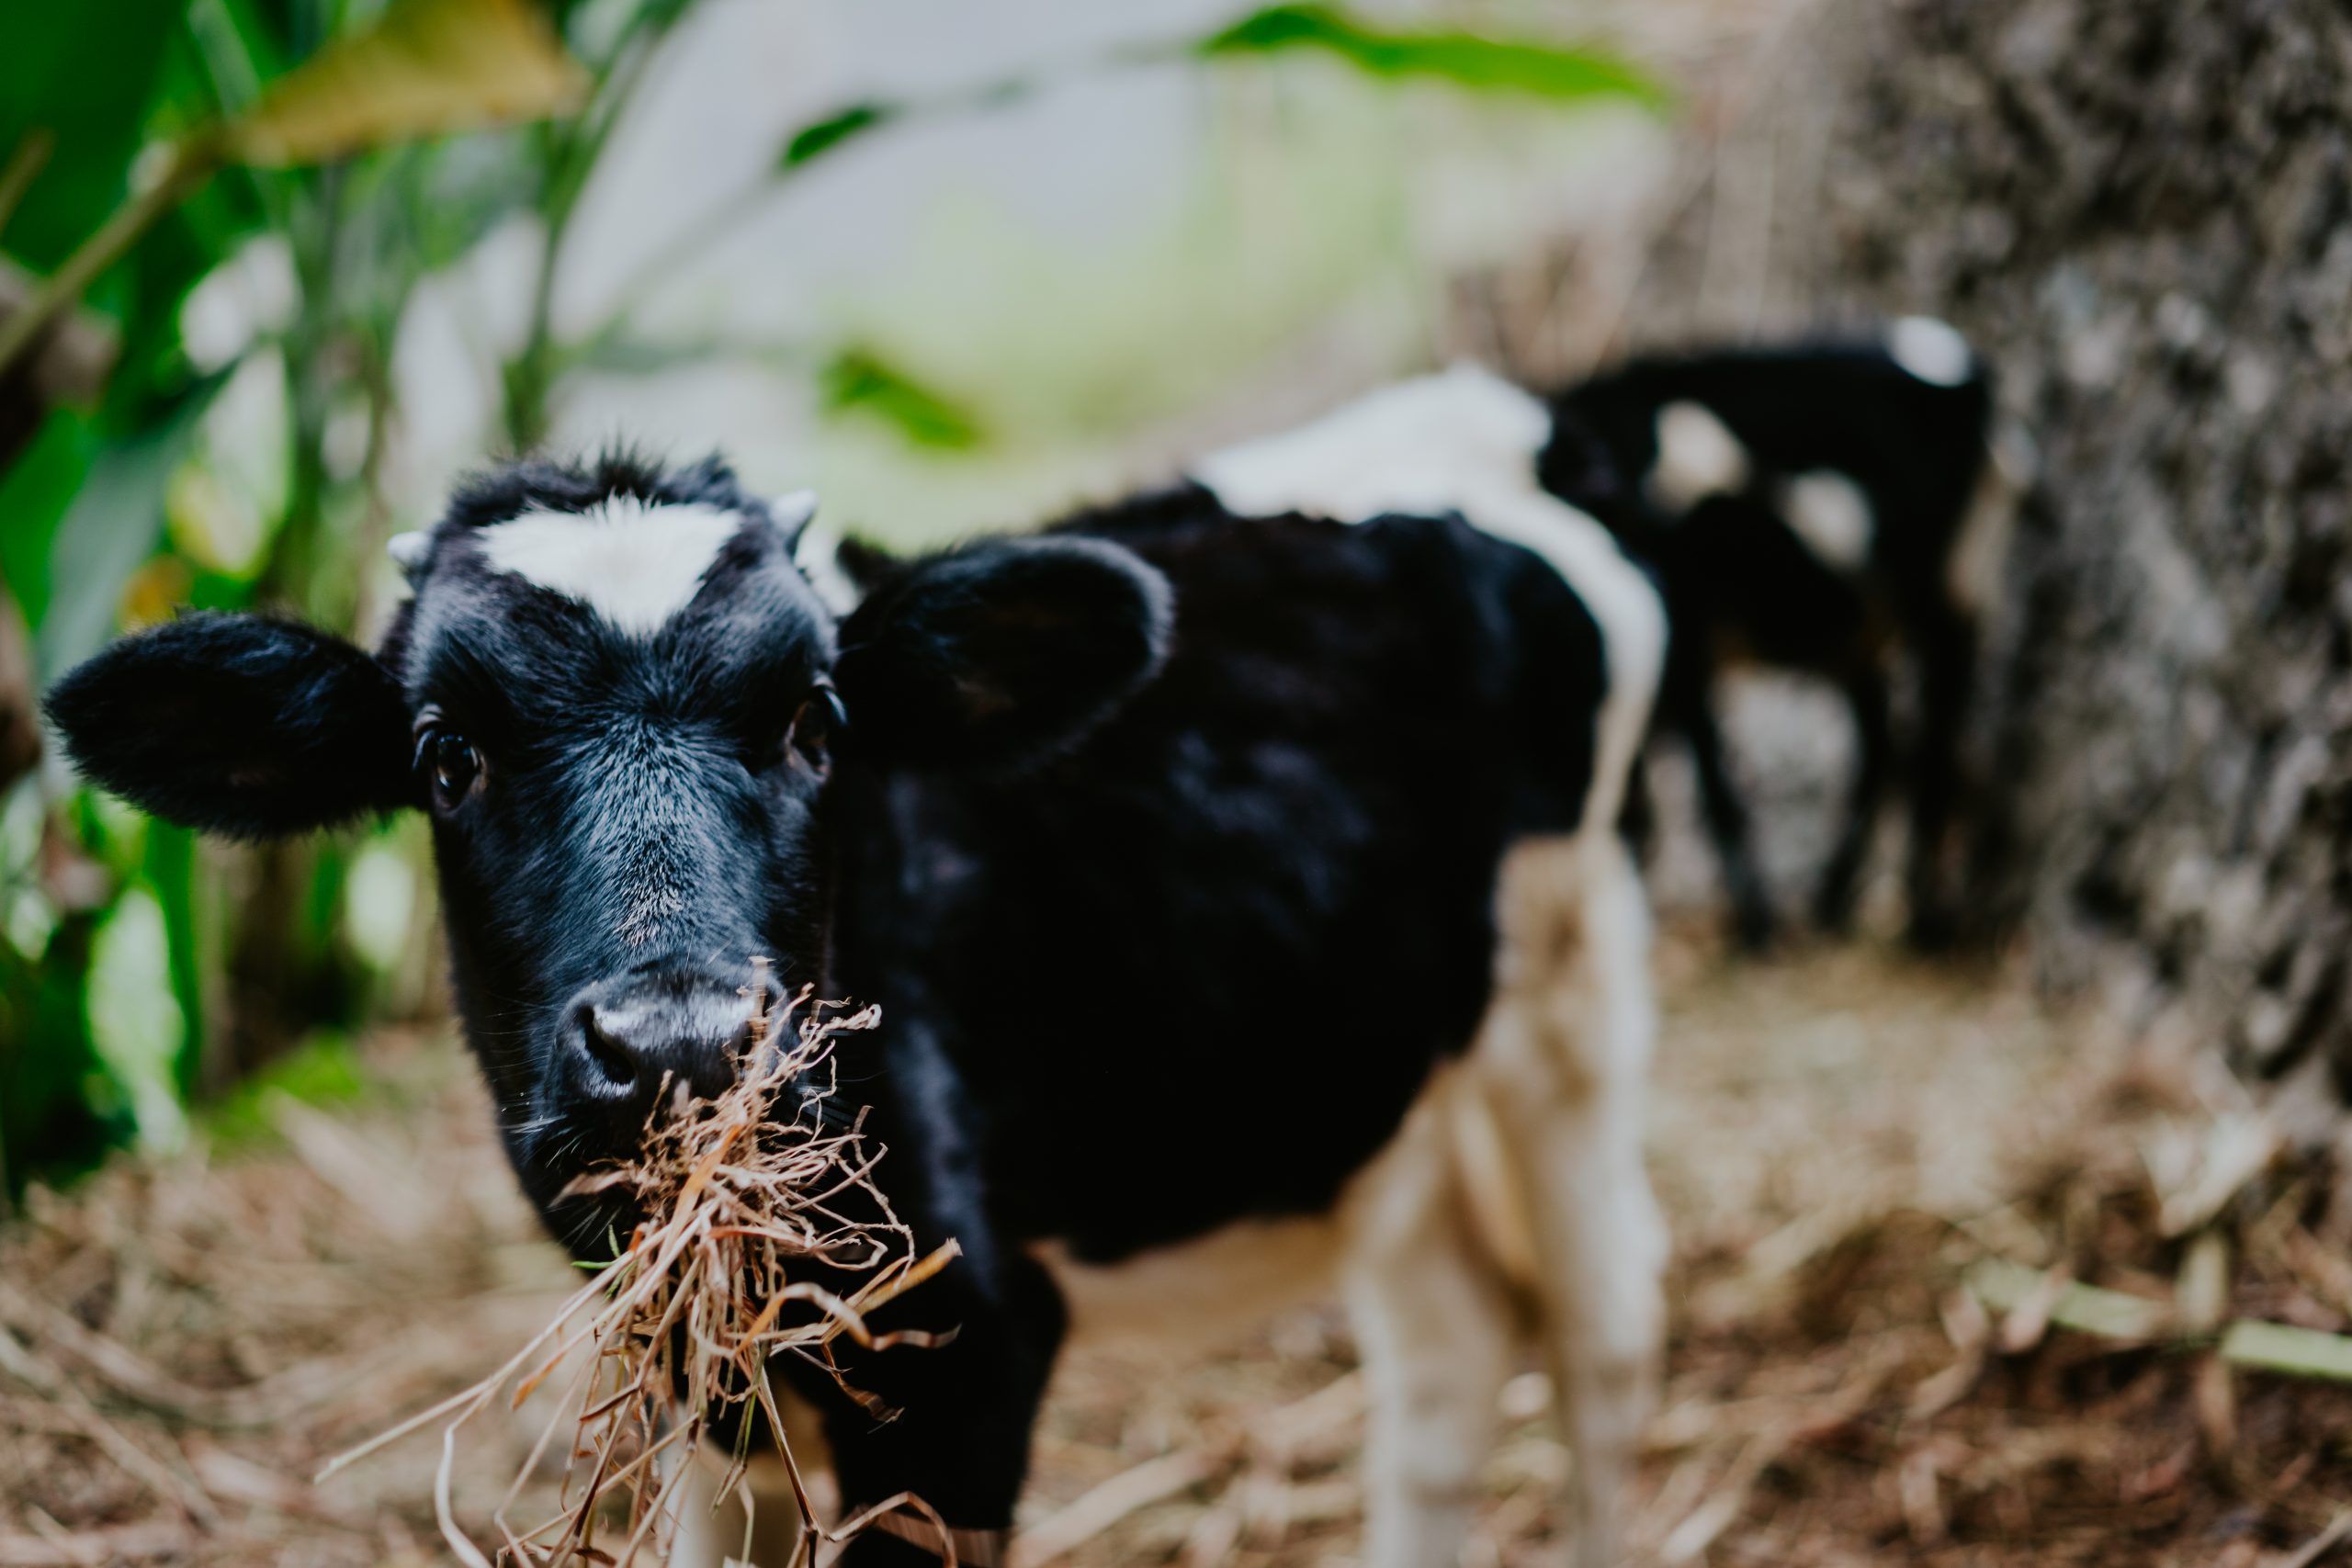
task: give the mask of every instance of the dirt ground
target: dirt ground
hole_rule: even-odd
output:
[[[1634,1543],[1642,1562],[2312,1563],[2344,1539],[2335,1500],[2352,1497],[2352,1403],[2337,1386],[2224,1369],[2210,1330],[2227,1313],[2340,1332],[2352,1307],[2352,1268],[2316,1175],[2271,1159],[2220,1091],[2187,1072],[2132,1066],[1995,973],[1924,967],[1873,945],[1804,948],[1762,964],[1726,962],[1699,924],[1674,924],[1659,945],[1664,1016],[1652,1138],[1655,1173],[1676,1234],[1667,1387],[1646,1442]],[[438,1443],[418,1436],[313,1488],[323,1460],[475,1378],[524,1342],[576,1279],[536,1235],[492,1140],[479,1090],[448,1039],[388,1036],[372,1045],[366,1096],[326,1110],[281,1098],[264,1108],[271,1131],[232,1153],[119,1165],[67,1195],[40,1195],[0,1241],[0,1564],[149,1562],[363,1565],[444,1561],[431,1500]],[[1314,1309],[1197,1364],[1088,1353],[1065,1364],[1038,1441],[1023,1562],[1340,1565],[1357,1550],[1361,1389],[1340,1314]],[[1470,1563],[1556,1562],[1567,1454],[1548,1430],[1541,1374],[1530,1369],[1504,1392],[1508,1425]],[[458,1514],[479,1519],[524,1463],[529,1424],[470,1431],[456,1473]],[[2153,1302],[2165,1325],[2136,1344],[2064,1328],[2068,1274]],[[1989,1258],[2020,1265],[2021,1300],[1962,1283]]]

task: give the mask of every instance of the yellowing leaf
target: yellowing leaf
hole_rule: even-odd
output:
[[[532,0],[393,0],[373,24],[331,43],[303,64],[271,84],[254,107],[225,128],[227,154],[239,161],[277,166],[319,163],[399,141],[560,115],[578,107],[589,85],[586,73],[562,47],[548,17]]]

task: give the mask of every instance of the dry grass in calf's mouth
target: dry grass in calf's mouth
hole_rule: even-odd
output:
[[[872,1178],[881,1149],[866,1146],[863,1111],[844,1121],[831,1110],[836,1042],[877,1024],[880,1010],[812,1001],[808,989],[773,1013],[756,1000],[738,1081],[716,1099],[687,1100],[683,1086],[650,1122],[638,1158],[575,1179],[565,1199],[609,1197],[642,1217],[613,1260],[565,1302],[550,1324],[487,1378],[332,1461],[320,1479],[413,1432],[440,1423],[444,1450],[435,1485],[435,1513],[448,1547],[471,1568],[491,1568],[492,1560],[455,1517],[450,1499],[460,1431],[503,1393],[514,1406],[560,1378],[564,1391],[526,1465],[493,1515],[494,1552],[505,1562],[536,1565],[659,1561],[684,1517],[692,1464],[721,1467],[718,1495],[742,1495],[752,1433],[763,1427],[789,1477],[802,1521],[795,1565],[811,1560],[820,1542],[845,1540],[885,1514],[909,1509],[936,1529],[944,1560],[956,1563],[951,1536],[931,1506],[910,1494],[891,1498],[829,1529],[816,1524],[803,1474],[789,1448],[768,1367],[775,1356],[797,1355],[825,1370],[853,1398],[876,1403],[843,1381],[832,1349],[842,1337],[868,1349],[940,1345],[954,1332],[873,1332],[865,1316],[940,1271],[957,1253],[953,1242],[924,1255]],[[526,1478],[559,1440],[566,1441],[560,1510],[523,1529],[507,1517]],[[844,1291],[806,1277],[819,1272],[858,1281]],[[724,1453],[707,1452],[727,1430],[739,1434]]]

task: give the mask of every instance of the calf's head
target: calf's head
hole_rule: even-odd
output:
[[[858,607],[837,617],[795,562],[808,506],[756,502],[717,462],[671,470],[611,458],[589,467],[519,464],[465,486],[435,528],[396,544],[413,589],[375,655],[308,626],[247,615],[198,615],[122,639],[62,680],[47,705],[74,758],[95,782],[173,821],[247,839],[301,832],[372,812],[414,807],[430,813],[458,999],[517,1171],[552,1222],[557,1194],[589,1164],[631,1151],[668,1083],[713,1092],[737,1070],[754,954],[772,960],[771,987],[828,990],[831,875],[846,805],[898,770],[1019,770],[1074,743],[1155,671],[1168,632],[1168,589],[1155,571],[1115,546],[1066,537],[993,541],[897,565]]]

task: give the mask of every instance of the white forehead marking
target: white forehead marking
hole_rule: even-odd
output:
[[[1685,513],[1711,494],[1737,492],[1746,487],[1751,475],[1751,459],[1746,447],[1713,412],[1695,400],[1674,400],[1659,408],[1655,419],[1657,458],[1644,482],[1651,500],[1670,514]]]
[[[1800,474],[1781,486],[1780,510],[1792,531],[1819,559],[1838,571],[1859,571],[1868,561],[1874,533],[1874,513],[1866,494],[1848,475],[1826,468]]]
[[[1888,331],[1887,350],[1897,365],[1917,379],[1938,387],[1957,387],[1969,380],[1974,369],[1974,356],[1965,339],[1951,326],[1932,318],[1917,316],[1901,318]]]
[[[660,505],[628,496],[615,496],[579,513],[536,509],[477,531],[475,536],[491,565],[582,604],[621,631],[650,637],[692,600],[718,554],[743,525],[741,514],[707,504]]]

